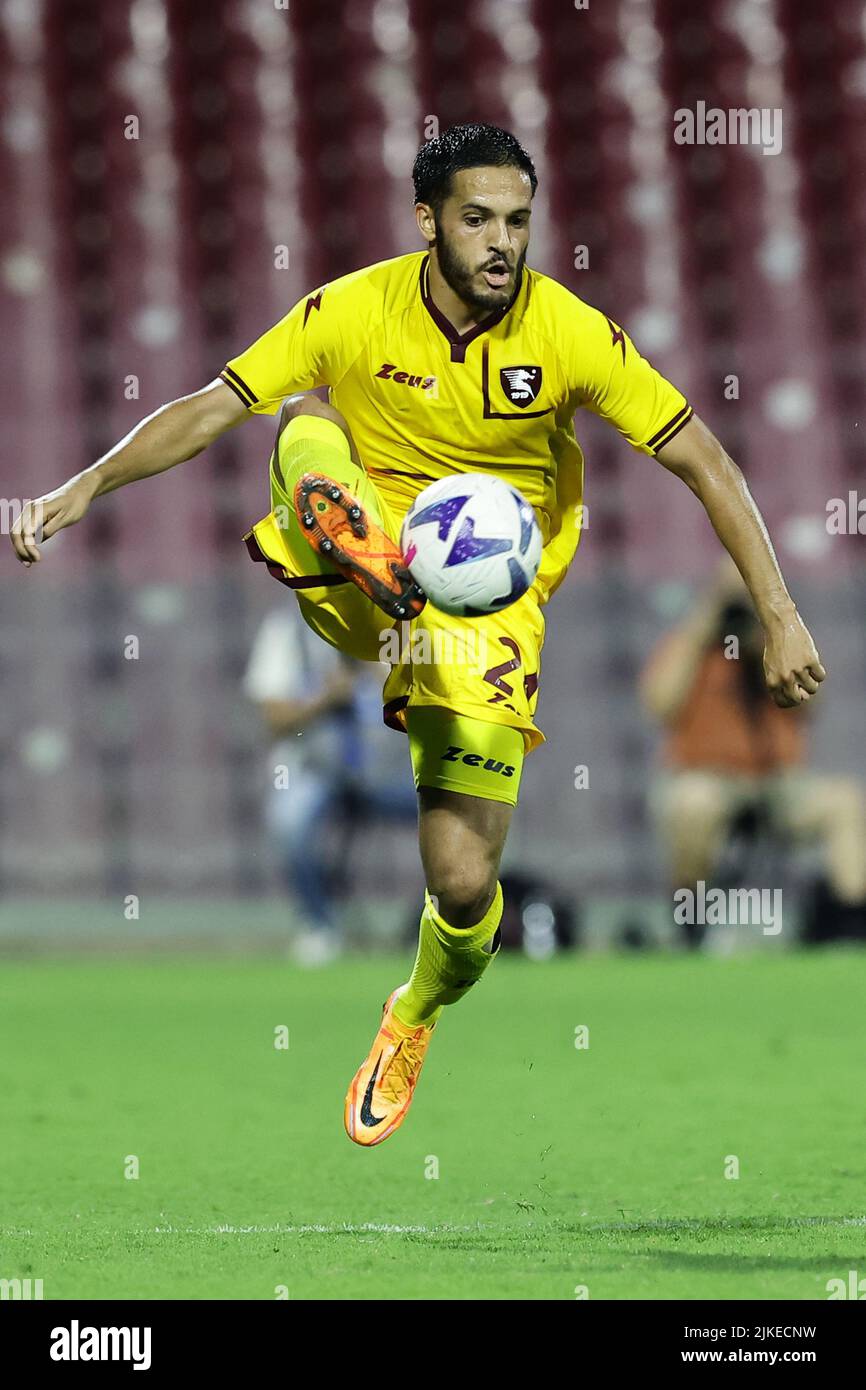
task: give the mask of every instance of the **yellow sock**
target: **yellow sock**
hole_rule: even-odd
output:
[[[478,923],[467,929],[456,929],[446,922],[425,890],[425,905],[421,919],[418,950],[408,988],[394,1005],[394,1015],[408,1027],[430,1026],[438,1017],[445,1005],[454,1003],[461,999],[486,970],[497,952],[490,949],[502,916],[503,900],[501,885],[497,883],[496,894],[490,907]]]
[[[310,555],[318,559],[311,550],[295,513],[293,501],[295,485],[299,477],[306,472],[320,473],[334,480],[359,499],[370,516],[381,525],[383,520],[376,491],[364,470],[352,461],[348,437],[337,423],[319,416],[301,414],[292,419],[282,433],[271,458],[270,468],[271,502],[279,527],[284,532],[289,550],[294,550],[307,560]],[[328,568],[326,560],[311,566],[312,572]]]

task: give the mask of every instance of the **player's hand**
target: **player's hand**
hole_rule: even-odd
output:
[[[41,559],[38,543],[49,538],[60,530],[80,520],[86,512],[94,496],[94,482],[85,476],[79,476],[44,496],[26,503],[11,529],[10,538],[18,559],[27,567]]]
[[[816,692],[827,675],[811,636],[795,609],[790,614],[781,619],[767,634],[764,655],[764,672],[767,685],[776,704],[783,708],[800,705],[808,701]]]

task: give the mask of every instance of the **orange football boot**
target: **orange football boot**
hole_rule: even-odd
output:
[[[426,597],[411,575],[399,547],[378,524],[368,517],[359,501],[341,485],[321,474],[304,473],[295,485],[294,500],[296,513],[312,547],[359,587],[389,616],[396,619],[412,619],[420,613],[426,602]]]
[[[409,1028],[393,1015],[393,1005],[406,986],[394,990],[383,1007],[383,1018],[369,1055],[355,1075],[346,1095],[344,1117],[346,1132],[354,1142],[363,1146],[373,1146],[382,1142],[396,1131],[407,1114],[430,1040],[436,1025]]]

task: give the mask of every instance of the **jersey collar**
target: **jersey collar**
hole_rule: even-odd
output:
[[[464,363],[467,346],[479,336],[498,324],[512,308],[520,292],[522,281],[518,282],[511,300],[502,309],[495,311],[478,324],[463,333],[458,332],[452,323],[448,320],[435,303],[429,290],[429,254],[422,259],[419,279],[422,302],[436,325],[451,345],[451,362]]]

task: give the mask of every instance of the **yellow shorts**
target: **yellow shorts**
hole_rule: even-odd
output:
[[[253,528],[246,541],[253,559],[265,561],[272,574],[295,590],[305,622],[332,646],[360,660],[388,661],[391,668],[383,688],[383,716],[387,725],[406,732],[406,709],[439,706],[457,714],[521,730],[527,754],[545,740],[535,721],[545,627],[541,606],[561,557],[546,552],[536,581],[522,598],[500,613],[472,619],[450,616],[428,603],[416,620],[395,623],[350,581],[327,572],[327,563],[311,549],[294,514],[292,472],[308,454],[308,440],[316,436],[316,465],[353,492],[393,539],[398,540],[402,518],[395,515],[365,472],[352,461],[345,435],[334,423],[321,417],[303,416],[303,437],[292,442],[293,420],[270,461],[272,512]]]
[[[467,716],[460,716],[447,708],[416,706],[407,707],[404,716],[407,720],[411,761],[416,788],[429,787],[513,805],[517,804],[525,751],[523,734],[521,730]]]

